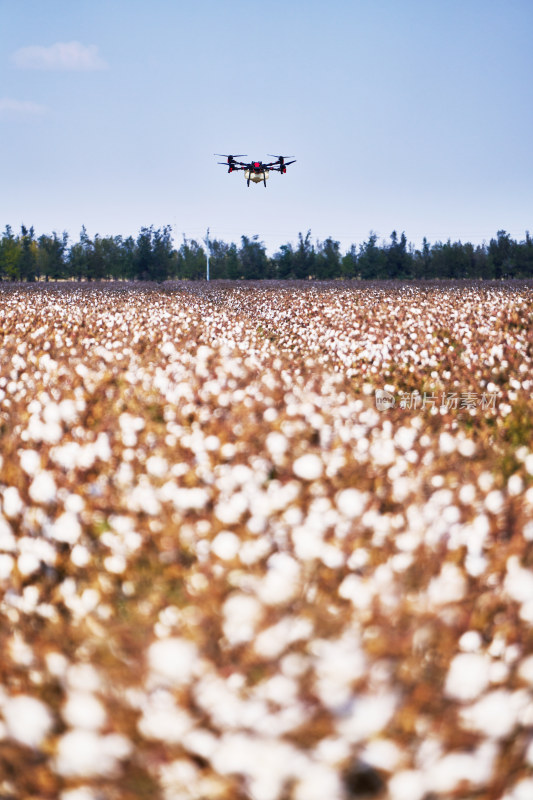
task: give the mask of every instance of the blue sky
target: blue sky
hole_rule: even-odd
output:
[[[457,239],[482,242],[503,228],[520,240],[533,226],[533,1],[525,0],[224,0],[0,0],[0,226],[33,225],[38,233],[67,230],[76,240],[83,223],[91,234],[136,234],[142,226],[171,224],[176,237],[202,238],[208,225],[212,236],[238,242],[242,234],[258,234],[271,251],[310,229],[314,239],[337,238],[344,249],[367,238],[371,229],[386,240],[393,229],[405,232],[409,241]],[[261,184],[246,187],[242,173],[227,174],[213,153],[236,152],[263,159],[268,152],[294,155],[298,160],[284,176],[272,173],[266,191]]]

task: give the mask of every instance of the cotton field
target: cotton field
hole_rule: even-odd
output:
[[[0,798],[49,800],[285,800],[532,800],[533,782],[533,284],[257,283],[0,285]]]

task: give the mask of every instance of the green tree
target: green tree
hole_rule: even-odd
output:
[[[177,254],[177,273],[180,278],[190,280],[198,280],[206,277],[206,265],[207,267],[206,253],[200,244],[195,240],[188,240],[184,234],[182,244]]]
[[[371,231],[367,242],[363,243],[360,247],[360,251],[358,259],[358,268],[361,279],[370,279],[383,278],[387,277],[386,268],[386,256],[384,250],[377,245],[377,234]]]
[[[210,279],[226,279],[233,280],[240,278],[240,269],[237,246],[233,243],[229,244],[217,239],[209,240],[210,262]]]
[[[407,239],[403,231],[399,240],[395,229],[391,235],[391,243],[386,249],[386,263],[387,277],[394,279],[400,279],[412,276],[412,259],[410,254],[407,250]]]
[[[5,278],[12,281],[20,279],[19,265],[21,256],[21,249],[19,240],[13,235],[12,228],[8,225],[6,225],[0,244],[0,277]]]
[[[499,279],[509,274],[512,270],[511,256],[512,254],[512,243],[509,234],[504,230],[497,231],[497,239],[490,239],[488,252],[489,264],[492,271],[492,277]]]
[[[306,279],[315,274],[315,264],[316,254],[315,249],[311,241],[311,232],[309,229],[304,238],[301,231],[298,236],[298,245],[294,252],[293,263],[293,277],[297,279]]]
[[[175,253],[172,242],[171,226],[165,226],[152,232],[152,266],[151,279],[159,281],[164,281],[173,273],[175,265]]]
[[[20,257],[18,265],[21,280],[33,282],[36,278],[37,262],[37,246],[35,239],[34,228],[27,229],[24,225],[21,226],[20,247]]]
[[[287,243],[288,244],[281,245],[279,251],[275,253],[272,260],[273,264],[273,270],[274,276],[282,280],[294,277],[294,250],[291,244]]]
[[[259,239],[258,234],[250,238],[243,235],[241,238],[241,246],[238,253],[241,273],[244,278],[256,280],[271,277],[270,267],[264,244]]]
[[[315,274],[318,279],[331,279],[338,278],[341,273],[341,266],[340,243],[329,237],[323,242],[317,242],[317,247],[315,259]]]
[[[349,250],[344,255],[341,260],[340,271],[342,277],[348,279],[356,277],[358,268],[358,259],[357,248],[355,244],[352,244]]]
[[[37,273],[40,277],[44,277],[47,282],[49,279],[56,280],[65,277],[67,273],[65,261],[65,255],[68,244],[68,235],[65,231],[60,239],[56,232],[53,232],[51,236],[44,234],[39,237],[38,241],[37,264]]]

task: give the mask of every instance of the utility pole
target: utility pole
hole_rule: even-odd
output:
[[[206,241],[206,278],[208,282],[210,279],[209,271],[210,263],[209,236],[209,228],[207,228],[207,233],[205,243]]]

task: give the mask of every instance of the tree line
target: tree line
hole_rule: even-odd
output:
[[[516,241],[505,230],[499,230],[489,243],[477,244],[447,241],[430,244],[425,237],[419,249],[408,243],[404,233],[392,232],[388,241],[378,241],[378,235],[371,231],[367,240],[342,252],[339,242],[330,237],[322,241],[312,241],[311,232],[300,233],[296,244],[284,244],[270,257],[258,236],[242,236],[240,245],[215,239],[209,241],[210,278],[230,280],[247,279],[424,279],[441,278],[496,279],[533,277],[533,241],[528,231],[524,240]],[[107,236],[96,235],[91,240],[84,226],[77,242],[71,242],[67,233],[36,236],[34,229],[23,226],[16,235],[8,224],[0,238],[0,280],[16,281],[57,280],[140,280],[153,281],[206,279],[207,242],[184,237],[179,248],[174,245],[170,226],[142,228],[137,237]]]

